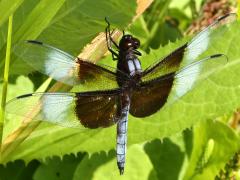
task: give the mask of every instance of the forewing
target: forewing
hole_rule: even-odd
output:
[[[170,73],[150,81],[142,82],[139,87],[135,89],[132,93],[131,99],[130,112],[133,116],[140,117],[145,117],[150,115],[156,112],[165,104],[168,99],[170,93],[172,90],[174,95],[172,100],[178,99],[184,95],[190,90],[194,88],[194,87],[201,79],[205,78],[218,69],[222,67],[227,63],[227,57],[222,54],[217,54],[212,56],[207,57],[199,61],[193,63],[185,67],[174,73]]]
[[[205,53],[207,49],[211,47],[214,47],[214,44],[218,39],[221,36],[227,31],[227,26],[225,26],[220,29],[215,29],[220,26],[228,24],[236,19],[236,14],[232,13],[219,18],[206,28],[203,30],[198,34],[189,42],[183,45],[179,48],[174,51],[163,59],[158,61],[144,71],[143,74],[142,80],[145,81],[151,80],[170,73],[173,73],[179,70],[181,62],[184,60],[184,66],[186,66],[194,62],[198,61],[200,56]],[[216,51],[216,53],[222,53],[217,51]]]
[[[58,49],[44,43],[36,41],[24,41],[17,44],[14,48],[14,54],[16,55],[33,67],[36,70],[51,77],[56,80],[62,82],[71,86],[86,84],[90,90],[112,89],[118,87],[116,80],[116,73],[114,72],[115,68],[109,68],[106,66],[96,65],[92,63],[76,58]],[[124,73],[120,73],[122,74],[122,79],[129,78]]]
[[[117,122],[121,113],[121,101],[118,90],[113,90],[111,91],[102,92],[76,93],[41,93],[29,94],[18,97],[12,100],[7,103],[6,110],[8,113],[17,115],[23,117],[23,123],[30,122],[31,120],[44,121],[66,127],[83,128],[92,128],[107,127],[112,125]]]

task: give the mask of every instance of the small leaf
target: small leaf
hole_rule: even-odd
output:
[[[234,134],[236,133],[226,125],[221,122],[215,121],[214,123],[212,120],[208,120],[202,122],[195,126],[194,131],[193,149],[191,155],[187,169],[186,168],[184,179],[214,179],[215,177],[235,153],[239,150],[240,146],[239,139],[238,135]]]
[[[164,139],[162,143],[160,140],[155,140],[151,142],[146,144],[144,148],[146,153],[147,153],[154,167],[154,169],[157,175],[158,179],[162,179],[169,180],[178,179],[179,174],[180,174],[184,158],[184,152],[181,152],[180,148],[174,143],[169,139]]]

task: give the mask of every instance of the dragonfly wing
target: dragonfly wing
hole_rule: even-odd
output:
[[[194,87],[201,79],[205,78],[218,69],[227,63],[227,57],[222,54],[217,54],[212,56],[207,57],[199,61],[193,63],[183,68],[176,72],[171,73],[149,81],[143,82],[139,85],[141,86],[137,88],[133,91],[131,98],[130,112],[133,116],[140,117],[145,117],[157,112],[167,101],[170,93],[172,90],[175,95],[174,100],[178,99],[184,95],[190,90],[194,88]]]
[[[120,91],[118,90],[114,90],[110,91],[95,92],[81,93],[37,93],[20,96],[12,100],[7,103],[6,110],[8,113],[17,115],[23,117],[23,121],[28,122],[32,120],[44,121],[66,127],[83,128],[91,128],[107,127],[115,124],[118,120],[121,113],[121,99],[119,95]]]
[[[92,90],[109,89],[116,88],[119,86],[116,82],[116,73],[114,68],[107,68],[108,66],[95,65],[93,63],[76,58],[60,50],[49,45],[45,44],[41,42],[29,40],[30,41],[19,42],[14,48],[14,54],[16,55],[33,67],[36,70],[51,77],[56,80],[62,82],[71,86],[84,84],[89,86],[87,87]],[[121,72],[121,78],[124,80],[128,78],[128,76]]]

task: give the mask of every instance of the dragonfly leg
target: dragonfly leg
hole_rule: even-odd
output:
[[[112,35],[114,33],[115,29],[111,30],[113,31],[111,33],[109,28],[108,34],[109,32],[109,36],[110,42],[114,44],[117,49],[119,49],[119,47],[115,41],[113,40]]]
[[[113,40],[111,36],[114,31],[114,29],[111,33],[110,28],[110,24],[106,18],[105,19],[106,23],[107,21],[107,26],[105,30],[106,39],[107,43],[107,47],[110,52],[112,53],[112,56],[113,60],[117,60],[118,58],[119,57],[117,51],[116,53],[112,47],[112,45],[113,43],[118,50],[119,48],[119,47],[115,41]]]

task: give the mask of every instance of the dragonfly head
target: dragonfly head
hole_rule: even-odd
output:
[[[123,36],[120,41],[119,45],[120,49],[124,50],[125,51],[130,50],[130,49],[134,50],[138,49],[140,45],[140,41],[136,38],[135,38],[131,35],[123,35]]]

